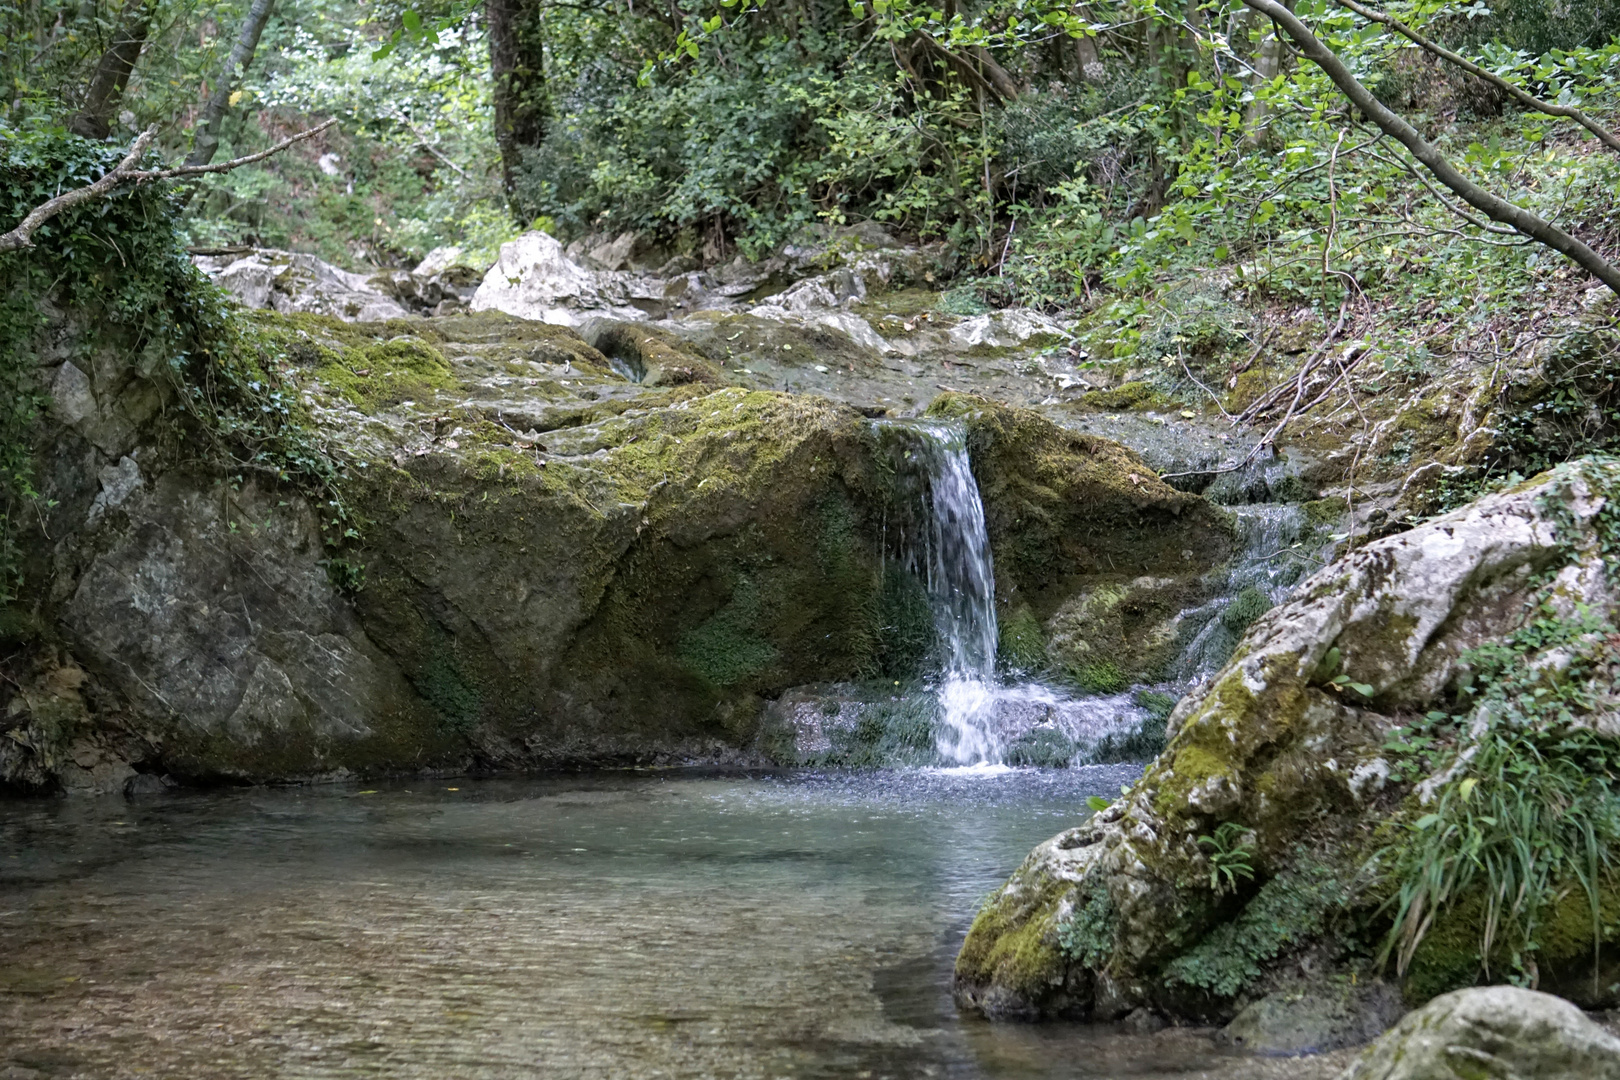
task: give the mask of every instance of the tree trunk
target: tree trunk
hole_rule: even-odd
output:
[[[1255,72],[1250,82],[1251,88],[1255,89],[1275,79],[1281,70],[1283,51],[1282,42],[1274,27],[1268,26],[1265,31],[1253,64]],[[1270,136],[1270,110],[1268,104],[1258,98],[1249,103],[1244,116],[1245,144],[1254,147],[1264,146]],[[1291,12],[1296,0],[1285,0],[1284,7]],[[1245,31],[1249,24],[1245,21]]]
[[[501,158],[505,191],[511,199],[524,147],[540,147],[544,138],[544,126],[548,111],[543,67],[544,53],[543,13],[540,0],[484,0],[493,84],[494,132]]]
[[[246,69],[252,60],[264,28],[270,16],[275,0],[254,0],[237,41],[231,51],[217,81],[214,91],[206,103],[200,118],[192,150],[185,163],[189,166],[207,165],[217,151],[224,120],[231,103],[231,97]]]
[[[135,0],[135,6],[127,11],[112,44],[98,62],[81,109],[69,122],[68,127],[75,134],[98,141],[107,139],[111,132],[111,122],[119,106],[124,89],[143,49],[148,34],[154,0]]]

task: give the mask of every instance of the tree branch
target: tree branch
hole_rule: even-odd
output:
[[[137,164],[157,134],[157,125],[153,125],[139,135],[128,153],[120,163],[92,184],[66,192],[36,207],[12,230],[0,236],[0,253],[33,247],[32,234],[48,220],[77,205],[106,195],[121,184],[185,178],[227,171],[263,160],[324,131],[337,123],[337,118],[332,118],[315,127],[298,133],[263,151],[218,164],[192,165],[161,169],[135,169]]]
[[[1312,32],[1292,13],[1275,0],[1241,0],[1247,6],[1267,16],[1292,39],[1301,54],[1315,63],[1353,104],[1377,126],[1403,144],[1435,177],[1463,200],[1496,221],[1505,224],[1566,256],[1620,295],[1620,270],[1584,243],[1531,212],[1493,194],[1465,177],[1407,121],[1384,106]]]
[[[44,203],[30,211],[14,229],[0,236],[0,253],[32,247],[31,234],[47,220],[79,204],[102,196],[129,178],[129,173],[145,152],[157,133],[157,125],[152,125],[138,136],[123,160],[99,179],[84,187],[71,190]]]
[[[1568,118],[1583,126],[1613,151],[1620,152],[1620,139],[1579,109],[1545,101],[1534,96],[1507,80],[1430,40],[1391,16],[1366,7],[1355,0],[1335,0],[1339,5],[1369,20],[1389,27],[1430,53],[1451,63],[1500,89],[1531,110],[1549,115]]]

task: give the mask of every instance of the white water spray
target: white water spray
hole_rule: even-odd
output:
[[[926,524],[902,540],[908,565],[926,585],[942,657],[934,688],[939,709],[936,749],[942,761],[968,773],[991,775],[1008,768],[1002,763],[1010,747],[1037,729],[1049,729],[1082,751],[1111,736],[1121,736],[1136,729],[1145,713],[1125,695],[1079,698],[1036,681],[1002,683],[996,671],[998,632],[995,603],[993,562],[981,496],[970,468],[965,433],[955,425],[907,423],[894,426],[909,433],[907,458],[924,484],[920,492]]]
[[[995,671],[998,630],[994,606],[994,572],[982,501],[969,462],[964,432],[944,425],[918,425],[924,437],[925,465],[929,474],[929,526],[925,581],[945,655],[938,691],[942,723],[937,745],[942,758],[963,765],[1000,761],[1002,746],[996,727],[997,685]]]

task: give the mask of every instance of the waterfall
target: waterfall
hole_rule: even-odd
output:
[[[937,746],[942,758],[960,764],[999,762],[1002,746],[996,728],[997,683],[995,671],[997,641],[993,565],[981,497],[970,468],[964,432],[945,425],[918,425],[916,429],[923,437],[923,463],[928,471],[928,527],[925,578],[938,635],[944,649],[944,665],[937,688],[942,722]]]
[[[897,459],[897,498],[886,528],[885,546],[919,580],[927,594],[936,636],[936,669],[929,688],[936,701],[935,748],[939,761],[951,766],[1000,766],[1005,761],[1030,763],[1032,745],[1059,760],[1086,755],[1104,739],[1123,737],[1137,730],[1147,713],[1126,694],[1076,697],[1061,688],[1036,681],[1003,682],[997,672],[998,631],[992,554],[979,489],[971,471],[964,430],[953,424],[883,421],[878,426],[901,452]]]

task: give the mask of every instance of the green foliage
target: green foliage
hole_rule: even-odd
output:
[[[1220,924],[1195,946],[1170,962],[1164,970],[1164,981],[1202,990],[1219,998],[1234,998],[1262,976],[1264,965],[1320,936],[1327,927],[1329,915],[1343,906],[1347,894],[1339,873],[1302,853],[1296,857],[1296,865],[1264,883],[1235,919]]]
[[[1251,880],[1254,876],[1252,862],[1254,853],[1250,844],[1253,834],[1241,824],[1228,821],[1218,826],[1214,834],[1198,836],[1198,846],[1203,848],[1210,868],[1210,889],[1215,892],[1236,891],[1239,880]]]
[[[546,214],[566,235],[636,228],[671,237],[690,255],[706,240],[734,238],[748,255],[761,255],[816,222],[874,219],[941,236],[967,218],[987,215],[980,177],[987,152],[969,103],[960,93],[923,101],[905,95],[902,76],[872,53],[860,55],[851,38],[800,25],[791,36],[769,33],[750,23],[711,34],[711,45],[681,74],[640,85],[633,72],[578,55],[564,70],[546,140],[528,151],[514,195],[523,215]],[[635,39],[641,28],[569,24],[567,50]]]
[[[1105,883],[1095,876],[1087,880],[1068,917],[1057,925],[1057,936],[1063,956],[1095,970],[1106,963],[1113,950],[1113,939],[1117,916]]]
[[[1620,758],[1611,742],[1578,725],[1582,719],[1605,709],[1620,676],[1620,639],[1613,627],[1586,611],[1568,619],[1548,604],[1506,641],[1481,646],[1461,658],[1471,674],[1456,713],[1431,712],[1422,722],[1397,731],[1387,746],[1401,778],[1439,774],[1445,778],[1428,803],[1409,813],[1398,836],[1382,848],[1369,865],[1388,893],[1393,922],[1382,951],[1404,974],[1436,920],[1465,902],[1483,901],[1476,948],[1482,971],[1525,979],[1541,942],[1544,916],[1566,890],[1577,889],[1591,902],[1593,946],[1602,936],[1598,923],[1601,892],[1615,881],[1614,853],[1620,843]]]

